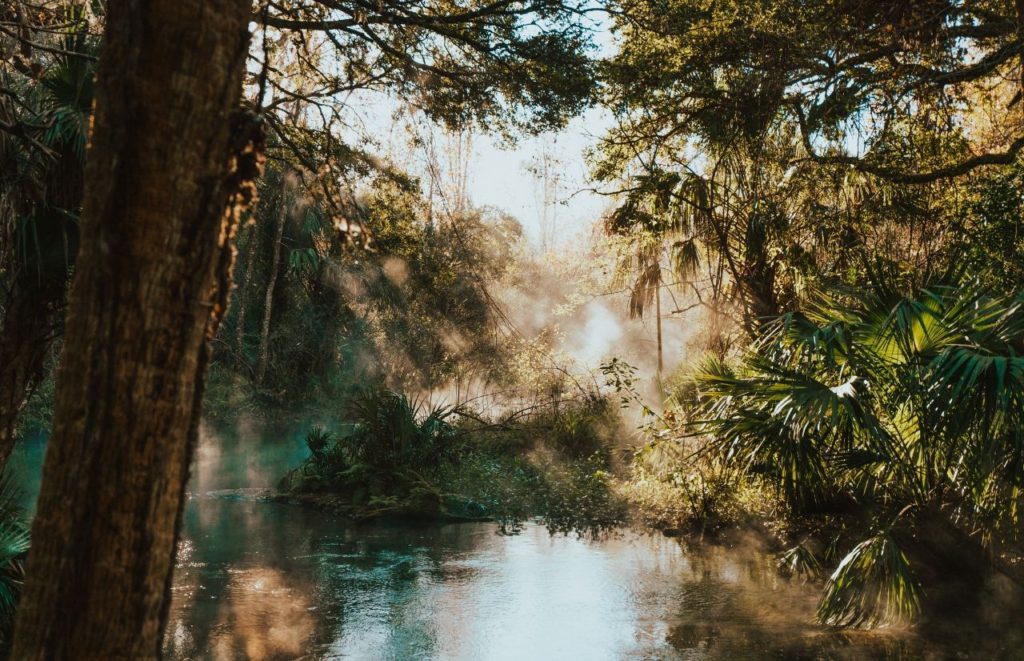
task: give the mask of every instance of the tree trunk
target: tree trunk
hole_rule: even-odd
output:
[[[18,416],[32,390],[42,380],[46,358],[56,334],[57,318],[63,301],[64,279],[59,283],[37,282],[38,278],[24,265],[20,265],[12,276],[0,331],[0,471],[2,471],[13,450]]]
[[[264,381],[269,355],[269,337],[272,315],[273,299],[280,268],[282,238],[287,215],[286,197],[287,189],[287,178],[286,173],[282,173],[282,179],[277,222],[273,244],[271,267],[265,297],[264,315],[262,320],[257,375],[260,384]]]
[[[663,342],[662,329],[661,292],[660,294],[662,284],[660,275],[655,293],[656,313],[657,343],[657,374],[660,380],[663,370]]]
[[[0,321],[0,472],[4,468],[15,444],[16,424],[21,410],[34,389],[44,378],[46,358],[61,333],[67,287],[78,247],[78,228],[71,218],[78,214],[82,200],[82,161],[74,150],[65,143],[57,151],[45,181],[46,194],[27,222],[18,224],[7,248],[7,290],[3,300],[3,315]]]
[[[238,297],[237,301],[238,313],[236,323],[236,344],[239,357],[245,361],[245,325],[247,320],[248,304],[248,292],[254,269],[254,264],[258,252],[257,248],[259,243],[259,228],[253,223],[249,230],[250,237],[246,252],[244,275],[238,290]]]
[[[53,434],[47,451],[24,592],[16,623],[12,659],[146,659],[159,657],[186,481],[195,440],[208,346],[226,305],[238,208],[251,198],[258,167],[259,130],[241,113],[230,116],[238,102],[247,44],[248,0],[107,0],[105,43],[97,81],[96,110],[87,166],[81,244],[70,300],[62,362],[58,370]]]

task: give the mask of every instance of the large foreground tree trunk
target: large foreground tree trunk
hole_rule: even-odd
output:
[[[208,341],[223,312],[228,289],[237,209],[252,193],[245,181],[255,177],[252,126],[235,113],[248,41],[249,2],[241,0],[108,0],[106,38],[98,76],[95,121],[87,166],[80,252],[69,304],[63,356],[57,377],[54,427],[46,457],[23,598],[18,613],[12,659],[142,659],[158,657],[169,604],[169,589],[186,479],[195,439]]]

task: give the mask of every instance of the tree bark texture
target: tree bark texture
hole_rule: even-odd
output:
[[[226,305],[239,209],[250,200],[259,167],[259,131],[243,113],[232,113],[238,104],[248,40],[249,1],[241,0],[108,0],[104,49],[98,71],[95,117],[88,158],[79,255],[69,303],[63,355],[57,376],[54,428],[47,452],[23,596],[17,617],[12,659],[151,659],[160,655],[185,486],[195,441],[208,345]]]

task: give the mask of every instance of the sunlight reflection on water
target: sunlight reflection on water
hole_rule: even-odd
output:
[[[417,525],[389,523],[356,526],[322,511],[254,499],[250,493],[232,494],[221,490],[272,487],[277,478],[308,454],[301,437],[306,426],[279,429],[244,426],[227,431],[204,427],[185,515],[164,652],[169,659],[464,659],[468,660],[619,659],[869,659],[1024,658],[1020,648],[975,631],[940,645],[898,632],[875,634],[835,632],[811,625],[819,588],[779,578],[773,558],[744,544],[729,548],[624,532],[598,541],[550,536],[542,526],[528,525],[517,537],[498,536],[494,524]],[[29,503],[34,499],[44,443],[37,439],[20,447],[13,461]]]
[[[170,658],[233,658],[476,659],[785,658],[839,658],[900,657],[906,641],[898,636],[872,636],[858,641],[811,626],[815,590],[777,578],[770,557],[719,547],[685,550],[676,540],[627,533],[597,542],[550,536],[543,527],[531,525],[515,537],[498,536],[491,524],[419,525],[379,523],[355,528],[324,513],[282,504],[201,498],[190,502],[186,522],[187,558],[181,558],[166,649]]]

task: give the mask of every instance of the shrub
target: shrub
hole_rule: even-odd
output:
[[[454,456],[458,437],[450,419],[456,412],[453,408],[438,406],[431,407],[404,394],[388,390],[367,390],[351,398],[346,408],[347,416],[356,423],[351,434],[339,440],[352,462],[365,464],[379,470],[391,472],[409,468],[421,469],[433,466]]]
[[[332,439],[332,434],[319,426],[315,426],[306,434],[305,441],[314,458],[319,461],[323,461],[325,451]]]
[[[9,476],[0,477],[0,648],[1,656],[5,656],[10,646],[16,609],[24,580],[24,560],[29,549],[30,537],[29,525],[25,513],[19,505],[20,495]]]

